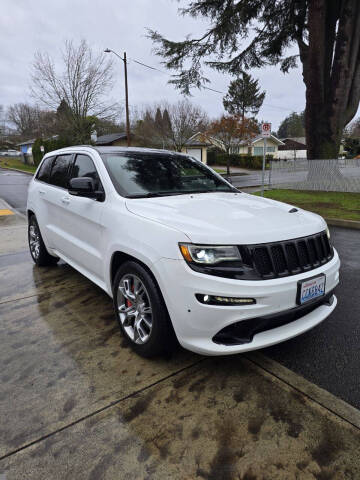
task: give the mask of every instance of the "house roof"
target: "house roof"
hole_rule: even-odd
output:
[[[302,143],[299,142],[292,138],[285,138],[287,139],[283,139],[283,145],[279,146],[279,150],[283,150],[281,151],[288,150],[306,150],[306,144]]]
[[[188,146],[209,146],[212,144],[208,137],[203,133],[199,132],[198,132],[192,136],[186,141],[185,145]]]
[[[16,146],[28,145],[31,144],[31,145],[34,144],[36,139],[32,139],[16,144]]]
[[[297,142],[306,146],[306,137],[288,137],[280,139],[284,142],[287,140],[289,140]]]
[[[283,141],[282,141],[275,136],[276,135],[271,134],[269,138],[270,138],[278,145],[284,145]],[[263,138],[261,135],[259,135],[257,136],[251,140],[251,144],[253,144],[264,139]]]
[[[96,144],[97,145],[106,145],[113,142],[124,139],[128,138],[127,137],[126,133],[114,133],[110,134],[104,135],[97,137]]]

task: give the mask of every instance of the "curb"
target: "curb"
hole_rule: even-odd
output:
[[[250,354],[244,354],[245,357],[260,368],[287,384],[301,394],[308,398],[358,429],[360,429],[360,411],[343,400],[337,397],[331,393],[314,384],[270,358],[258,352],[253,352]]]
[[[4,199],[0,197],[0,202],[3,203],[6,208],[14,212],[14,214],[21,217],[25,219],[27,218],[26,215],[25,215],[21,213],[15,208],[10,205],[9,204],[9,203],[4,200]],[[11,226],[7,226],[9,227],[1,227],[4,228],[14,228]]]
[[[345,228],[356,229],[360,229],[360,221],[349,220],[343,219],[337,219],[324,217],[324,218],[328,225],[332,226],[336,226]]]
[[[2,166],[0,164],[0,168],[21,173],[28,175],[34,176],[35,171],[34,173],[10,167]]]

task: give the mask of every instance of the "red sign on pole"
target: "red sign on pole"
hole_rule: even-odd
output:
[[[271,133],[271,123],[262,123],[261,128],[261,133],[262,137],[270,137]]]

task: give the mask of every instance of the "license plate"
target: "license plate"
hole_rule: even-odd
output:
[[[299,304],[303,304],[322,296],[325,295],[326,276],[323,274],[304,280],[298,282],[298,286],[297,303]]]

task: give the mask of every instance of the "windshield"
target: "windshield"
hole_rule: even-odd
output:
[[[195,159],[184,155],[164,153],[121,152],[115,153],[101,154],[106,167],[114,185],[118,192],[123,196],[136,198],[140,197],[178,195],[189,193],[218,192],[231,192],[238,191],[219,176]]]

